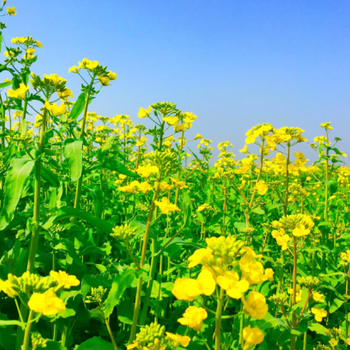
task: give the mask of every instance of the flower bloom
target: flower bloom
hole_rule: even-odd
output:
[[[189,343],[191,340],[191,338],[187,336],[182,336],[180,335],[167,332],[166,333],[167,339],[172,342],[173,347],[174,349],[179,347],[180,344],[183,347],[187,347]]]
[[[302,224],[298,224],[296,228],[294,229],[292,233],[293,233],[293,236],[299,237],[308,235],[310,232],[310,230],[306,229],[305,225]]]
[[[2,291],[10,297],[13,298],[17,296],[18,294],[13,288],[9,280],[4,281],[0,279],[0,291]]]
[[[256,183],[256,186],[257,190],[260,195],[264,195],[267,191],[268,190],[268,186],[263,182],[265,181],[260,181]]]
[[[52,116],[58,116],[64,114],[66,111],[66,105],[63,103],[59,106],[58,107],[56,103],[52,104],[48,103],[50,102],[46,102],[44,106],[49,111]]]
[[[226,271],[224,275],[225,276],[219,276],[217,279],[218,284],[225,290],[227,291],[227,295],[228,295],[232,298],[236,299],[240,299],[242,297],[242,293],[246,292],[249,288],[249,282],[246,280],[239,280],[239,276],[237,272],[233,271]]]
[[[203,261],[208,260],[213,258],[213,253],[211,249],[209,248],[200,248],[202,249],[197,249],[188,259],[190,263],[189,262],[188,268],[194,267],[198,265],[203,263]]]
[[[19,88],[15,90],[9,89],[7,93],[9,97],[20,99],[22,100],[25,99],[26,94],[29,89],[25,84],[21,83],[20,84]]]
[[[200,212],[204,210],[210,206],[209,204],[205,203],[201,205],[197,208],[198,213],[199,212]]]
[[[71,90],[69,88],[66,88],[62,91],[57,91],[57,93],[60,99],[67,99],[69,97],[73,98],[73,94]]]
[[[141,107],[140,108],[138,113],[138,117],[141,118],[147,118],[150,114],[152,110],[152,105],[150,105],[147,109],[147,110]]]
[[[78,63],[78,68],[84,68],[89,70],[92,71],[96,69],[98,67],[99,63],[98,61],[91,61],[86,58],[85,58],[82,60],[83,61]]]
[[[268,309],[268,307],[266,304],[266,299],[261,293],[257,292],[252,292],[249,296],[247,302],[243,297],[242,299],[244,306],[244,312],[248,315],[259,320],[263,319],[267,313]]]
[[[322,322],[322,319],[327,316],[327,311],[326,311],[322,308],[323,309],[311,308],[312,313],[315,315],[315,320],[318,322]]]
[[[245,342],[243,349],[250,349],[250,346],[259,344],[263,341],[264,337],[263,333],[262,332],[259,328],[251,328],[250,324],[249,326],[244,328],[243,331],[243,338]]]
[[[177,319],[180,324],[188,326],[196,331],[200,330],[203,324],[203,320],[207,318],[207,312],[205,309],[196,307],[197,306],[192,306],[188,307],[183,315],[183,318]]]
[[[162,212],[162,213],[167,214],[170,212],[176,211],[180,211],[180,210],[175,204],[171,204],[168,198],[163,196],[162,201],[155,201],[155,204],[159,207]]]
[[[52,290],[49,290],[44,293],[33,293],[28,303],[28,307],[32,310],[38,313],[45,315],[53,315],[64,312],[66,308],[64,302],[59,298],[56,295]]]
[[[64,289],[71,289],[69,288],[73,286],[77,286],[81,283],[80,282],[74,275],[70,275],[63,271],[55,272],[57,271],[51,271],[50,274],[50,276],[54,278],[57,282],[59,285],[63,285],[64,287]]]
[[[9,7],[8,5],[7,10],[8,15],[13,16],[14,16],[18,13],[16,13],[16,8],[14,7]]]
[[[143,166],[139,166],[137,170],[137,173],[141,176],[146,178],[150,177],[153,173],[158,173],[159,171],[158,167],[156,166],[152,166],[148,164],[149,165]]]

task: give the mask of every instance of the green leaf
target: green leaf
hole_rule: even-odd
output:
[[[11,81],[0,83],[0,89],[7,87],[11,85],[12,85],[12,79]]]
[[[32,159],[19,158],[13,158],[5,181],[4,190],[4,194],[3,207],[0,214],[0,231],[5,229],[12,220],[23,189],[27,180],[31,173],[35,163]]]
[[[85,104],[86,100],[86,93],[84,92],[79,95],[79,96],[70,113],[68,118],[71,119],[77,119],[84,109]]]
[[[326,335],[325,331],[328,329],[326,328],[322,325],[319,323],[315,322],[310,325],[309,326],[309,330],[310,330],[317,333],[318,334],[322,335]]]
[[[82,151],[83,141],[78,140],[66,144],[64,148],[64,156],[68,163],[69,171],[71,178],[73,182],[78,180],[81,177],[82,173]]]
[[[59,343],[58,341],[49,340],[46,344],[45,350],[67,350],[67,348]]]
[[[332,313],[339,309],[343,304],[344,302],[345,301],[335,298],[332,301],[331,306],[330,304],[329,312]]]
[[[266,212],[259,207],[256,208],[251,211],[255,213],[257,214],[260,215],[266,214],[264,213]]]
[[[135,177],[139,177],[139,175],[127,169],[125,165],[119,162],[120,161],[116,159],[118,158],[108,158],[106,159],[105,159],[102,165],[102,168],[105,169],[118,172],[119,173],[128,176]]]
[[[114,348],[112,344],[108,342],[107,342],[100,337],[94,337],[90,339],[89,339],[81,344],[74,349],[77,350],[114,350]]]
[[[99,228],[103,232],[108,234],[112,232],[114,225],[108,221],[100,219],[89,213],[88,213],[81,209],[78,209],[66,207],[64,208],[60,208],[56,213],[52,214],[50,218],[43,226],[44,230],[50,228],[53,223],[58,220],[61,220],[65,218],[79,218],[95,227]]]
[[[129,287],[132,283],[136,277],[136,271],[133,269],[129,269],[116,276],[112,283],[112,287],[104,304],[104,309],[105,317],[109,317],[112,313],[114,308],[118,303],[125,289]]]
[[[110,136],[107,140],[105,144],[104,144],[102,148],[102,152],[105,152],[109,150],[113,145],[114,139],[115,141],[115,136]]]
[[[51,170],[46,168],[42,165],[41,166],[41,175],[51,186],[55,187],[59,187],[60,185],[60,183],[57,175],[52,172]]]
[[[103,192],[99,189],[93,189],[88,187],[84,188],[86,187],[83,188],[91,192],[92,195],[94,200],[94,207],[95,215],[100,218],[102,213],[103,207]]]

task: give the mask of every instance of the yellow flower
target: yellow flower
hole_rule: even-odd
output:
[[[213,259],[213,253],[211,249],[209,248],[200,248],[202,249],[197,249],[188,259],[190,263],[189,262],[188,268],[191,268],[196,266],[199,264],[203,264],[203,261],[209,260]]]
[[[116,80],[117,78],[117,74],[111,71],[109,71],[108,76],[110,80]]]
[[[106,86],[108,85],[110,81],[109,77],[103,76],[98,76],[98,79],[101,84],[101,85]]]
[[[334,128],[331,126],[331,122],[326,122],[321,124],[320,123],[320,127],[324,127],[326,129],[331,130]]]
[[[66,110],[66,105],[63,103],[59,106],[58,107],[56,103],[52,104],[48,103],[50,102],[46,102],[44,106],[50,112],[52,116],[57,116],[61,115],[65,113],[67,109]]]
[[[267,191],[268,190],[268,186],[266,185],[264,181],[260,181],[256,183],[256,187],[258,192],[260,195],[264,195]]]
[[[197,281],[201,290],[201,294],[205,294],[207,296],[211,296],[214,292],[216,287],[216,283],[211,272],[209,270],[205,269],[201,271],[201,272],[198,276]]]
[[[7,11],[8,15],[13,16],[17,14],[16,12],[16,8],[14,7],[7,7]]]
[[[293,231],[292,230],[293,236],[299,237],[308,235],[310,232],[310,230],[306,229],[305,226],[306,225],[300,224],[299,223]]]
[[[118,190],[122,192],[132,194],[137,193],[138,185],[139,187],[139,182],[137,181],[133,181],[128,185],[120,187],[118,187]]]
[[[194,139],[195,140],[204,138],[199,134],[197,134]]]
[[[199,284],[197,280],[185,278],[178,278],[175,282],[172,291],[173,295],[179,300],[192,301],[198,296],[202,294],[202,291]]]
[[[170,212],[176,211],[180,211],[180,210],[175,204],[171,204],[168,198],[163,196],[162,201],[155,201],[155,204],[159,207],[162,212],[162,213],[167,214]]]
[[[252,292],[249,296],[247,302],[242,296],[242,301],[244,305],[244,312],[251,317],[261,320],[264,318],[267,313],[268,309],[268,307],[266,304],[266,299],[261,293],[257,292]]]
[[[162,118],[163,120],[164,121],[170,125],[176,126],[179,120],[179,118],[177,117],[164,117]]]
[[[6,294],[11,298],[13,298],[17,296],[18,294],[13,288],[9,280],[4,281],[0,279],[0,291],[2,291]]]
[[[338,343],[338,341],[337,340],[333,338],[333,339],[330,340],[329,343],[334,349]]]
[[[244,328],[243,331],[243,338],[245,342],[245,344],[242,350],[249,349],[251,345],[255,345],[259,344],[263,341],[264,337],[263,333],[262,332],[259,328],[251,328],[250,324],[249,326]]]
[[[281,247],[283,251],[288,249],[288,242],[289,242],[291,238],[290,239],[289,235],[286,234],[281,237],[277,237],[276,240],[278,245],[281,246]]]
[[[244,278],[248,281],[250,285],[257,284],[263,282],[264,270],[263,266],[259,261],[255,261],[252,259],[262,257],[261,255],[257,255],[251,248],[247,247],[246,247],[244,248],[243,248],[245,252],[244,256],[240,259],[239,264]]]
[[[32,310],[38,313],[45,315],[54,315],[65,311],[65,305],[63,301],[59,298],[56,295],[51,289],[42,294],[38,293],[33,293],[28,303],[28,307]]]
[[[240,150],[238,151],[241,153],[248,153],[247,145],[246,145]]]
[[[32,59],[34,55],[35,51],[35,49],[33,48],[28,48],[26,51],[24,58],[27,59]]]
[[[81,69],[81,67],[71,66],[73,67],[69,68],[69,73],[79,73],[79,72]]]
[[[148,164],[149,165],[143,166],[139,166],[137,170],[137,173],[143,177],[147,178],[151,176],[154,173],[158,173],[159,171],[158,167],[156,166],[152,166]]]
[[[246,292],[249,288],[249,282],[246,280],[239,280],[239,276],[237,272],[233,271],[228,271],[222,276],[218,276],[217,281],[218,285],[224,289],[230,297],[235,299],[239,299],[242,297],[242,293]]]
[[[198,331],[202,328],[203,320],[207,318],[207,313],[205,309],[196,307],[197,306],[192,306],[188,307],[183,315],[183,318],[177,319],[180,324],[188,326],[196,331]]]
[[[188,187],[184,181],[180,181],[172,177],[170,177],[171,181],[175,184],[175,187],[181,189],[186,188]]]
[[[273,278],[274,272],[271,268],[267,268],[266,270],[265,268],[265,273],[263,277],[263,278],[267,280],[268,279],[269,281],[273,281]]]
[[[315,315],[315,320],[318,322],[322,322],[322,319],[327,316],[327,311],[326,311],[322,308],[323,309],[319,309],[312,307],[314,308],[311,308],[312,313]]]
[[[82,60],[83,61],[78,63],[79,68],[85,68],[91,71],[95,70],[99,64],[98,61],[91,61],[85,58]]]
[[[21,100],[25,99],[26,94],[29,89],[29,87],[28,87],[22,83],[21,82],[19,88],[15,90],[9,89],[7,92],[8,96],[14,98],[21,99]]]
[[[315,302],[324,302],[323,298],[324,296],[323,294],[319,293],[316,291],[312,291],[312,297]]]
[[[50,274],[50,276],[54,278],[57,282],[59,285],[63,285],[64,287],[64,289],[71,289],[69,288],[73,286],[77,286],[81,283],[80,282],[74,275],[70,275],[63,271],[55,272],[57,271],[51,271]]]
[[[189,343],[191,340],[191,338],[187,336],[182,336],[180,335],[167,332],[166,333],[167,339],[171,341],[172,341],[173,348],[177,348],[180,344],[183,347],[187,347]]]
[[[147,110],[141,107],[140,108],[138,113],[138,117],[142,119],[142,118],[146,118],[149,117],[150,114],[152,110],[152,105],[150,105],[147,109]]]
[[[197,208],[197,211],[200,212],[208,208],[210,205],[206,203],[205,203],[201,205]]]
[[[152,191],[152,187],[149,183],[145,182],[141,182],[143,183],[140,183],[139,188],[140,192],[144,193],[142,194],[147,194],[151,189]]]
[[[73,94],[71,90],[68,88],[66,88],[62,91],[57,91],[57,93],[61,100],[62,99],[67,99],[69,97],[73,98]]]
[[[156,183],[155,186],[157,188],[159,187],[162,192],[164,192],[170,190],[174,188],[174,186],[169,184],[166,182],[159,182],[161,183]]]

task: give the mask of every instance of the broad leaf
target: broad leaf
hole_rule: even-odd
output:
[[[71,178],[72,181],[76,181],[81,177],[82,173],[82,150],[83,142],[79,140],[78,141],[74,141],[66,144],[64,148],[64,156],[68,163],[69,171]]]
[[[27,180],[31,173],[33,169],[35,163],[32,159],[17,158],[13,158],[5,181],[4,190],[4,205],[1,211],[0,216],[0,231],[5,229],[12,220],[23,189]]]

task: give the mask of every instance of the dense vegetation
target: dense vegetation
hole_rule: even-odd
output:
[[[55,74],[40,76],[30,72],[42,43],[29,36],[11,39],[12,47],[5,45],[2,34],[6,26],[0,22],[0,41],[5,58],[0,70],[7,78],[0,86],[0,258],[0,349],[97,350],[138,349],[142,350],[181,349],[347,349],[350,344],[348,289],[350,268],[349,231],[349,170],[341,159],[347,156],[336,147],[340,138],[331,139],[331,123],[321,124],[322,134],[311,145],[317,155],[317,161],[311,165],[302,153],[294,151],[294,146],[305,141],[302,128],[293,127],[275,128],[270,124],[257,125],[247,132],[246,144],[240,151],[242,159],[236,160],[229,141],[219,143],[219,158],[213,162],[211,141],[198,134],[192,141],[186,136],[197,118],[193,113],[183,112],[170,102],[159,102],[139,110],[138,117],[151,119],[153,128],[133,123],[129,116],[102,117],[89,110],[90,104],[117,76],[98,62],[84,59],[68,71],[82,79],[81,93],[75,101],[66,80]],[[15,7],[7,7],[7,14],[16,15]]]

